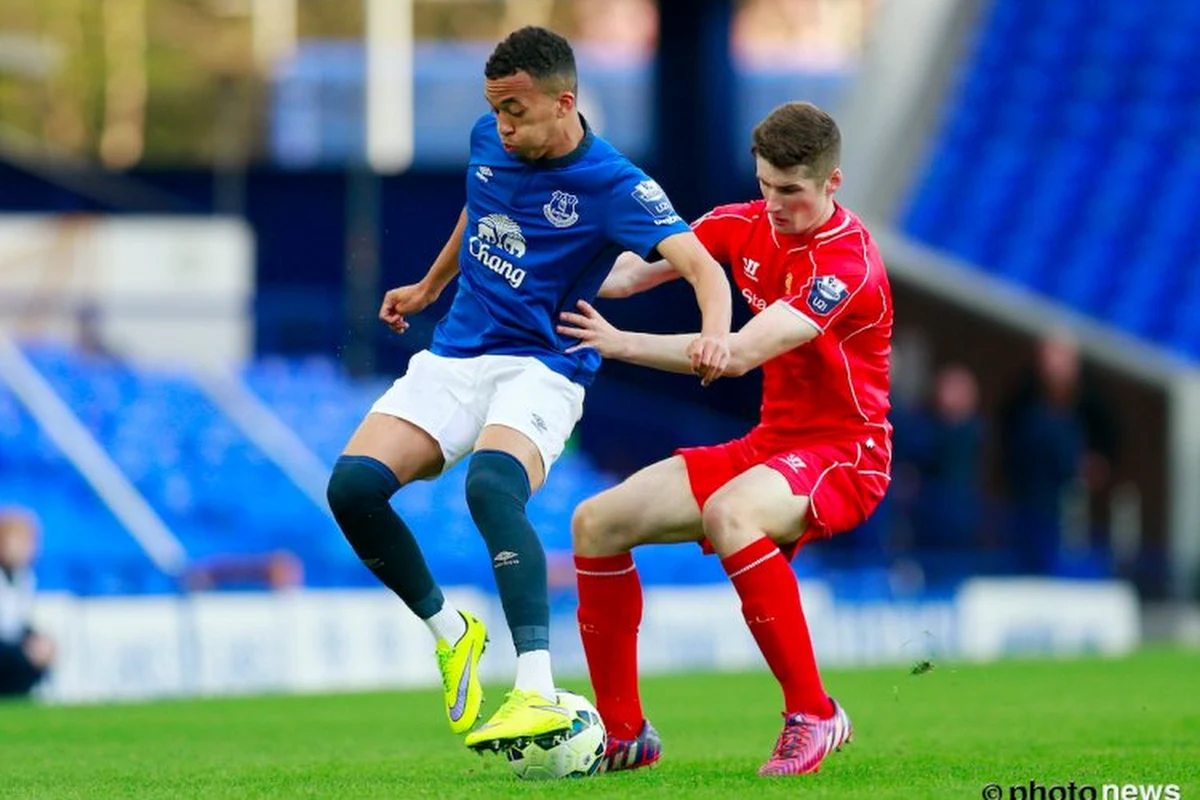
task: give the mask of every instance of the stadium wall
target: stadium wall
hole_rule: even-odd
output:
[[[131,358],[229,366],[242,364],[254,350],[255,245],[253,232],[242,219],[205,217],[14,214],[0,216],[0,329],[21,337],[52,337],[115,350]]]
[[[36,624],[62,645],[62,660],[52,679],[40,689],[41,700],[57,703],[120,701],[179,696],[285,692],[315,692],[437,686],[438,677],[428,632],[385,591],[300,591],[271,594],[198,594],[194,596],[78,599],[66,594],[41,598]],[[1043,579],[997,580],[976,579],[965,583],[954,597],[935,602],[843,603],[822,581],[801,582],[810,627],[823,666],[847,666],[992,659],[1018,655],[1122,654],[1140,643],[1139,607],[1134,591],[1124,583],[1075,582]],[[740,615],[736,596],[727,584],[647,589],[640,654],[644,673],[759,669],[762,661]],[[447,591],[453,603],[480,611],[491,629],[492,647],[482,666],[485,680],[507,681],[516,666],[498,598],[472,588]],[[561,596],[553,609],[552,630],[557,670],[562,677],[586,674],[571,596]]]

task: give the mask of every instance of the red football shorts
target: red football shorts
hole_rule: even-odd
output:
[[[731,480],[754,466],[764,465],[776,471],[786,479],[794,495],[809,497],[808,522],[805,532],[797,542],[780,547],[786,557],[791,558],[803,543],[849,530],[864,522],[882,500],[889,483],[890,458],[887,444],[870,439],[797,443],[783,450],[757,442],[752,434],[720,445],[680,449],[676,451],[685,461],[692,493],[701,509],[712,495]],[[713,552],[709,541],[704,540],[700,543],[706,553]]]

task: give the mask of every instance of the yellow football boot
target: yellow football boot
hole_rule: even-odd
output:
[[[459,611],[466,624],[466,631],[456,643],[451,644],[444,639],[437,639],[436,654],[443,684],[445,706],[451,730],[459,734],[469,731],[478,719],[483,699],[483,692],[478,673],[478,664],[487,644],[487,631],[482,621],[469,613]]]
[[[548,700],[537,692],[518,690],[509,692],[504,703],[489,720],[466,736],[465,745],[476,750],[502,750],[518,741],[569,730],[576,715],[571,709],[554,701]]]

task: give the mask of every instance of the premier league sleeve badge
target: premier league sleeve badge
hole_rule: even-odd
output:
[[[848,287],[843,281],[834,276],[819,276],[814,282],[810,289],[807,299],[808,308],[818,315],[827,316],[846,300],[849,295]]]

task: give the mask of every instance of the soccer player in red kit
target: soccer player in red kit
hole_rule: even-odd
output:
[[[863,224],[833,199],[840,184],[840,133],[832,117],[809,103],[788,103],[774,110],[754,129],[752,150],[763,200],[717,207],[692,226],[715,259],[727,265],[755,316],[731,338],[731,362],[724,375],[739,375],[763,367],[763,398],[760,422],[743,438],[715,446],[683,449],[580,505],[572,522],[579,592],[578,620],[597,703],[610,737],[604,768],[608,771],[646,766],[660,758],[661,742],[642,712],[637,685],[637,633],[642,611],[642,591],[630,549],[648,543],[696,542],[717,555],[740,597],[748,626],[784,693],[784,729],[759,775],[815,773],[825,756],[851,738],[851,720],[822,686],[790,559],[801,545],[851,529],[865,520],[882,499],[890,480],[889,361],[892,309],[889,286],[880,254]],[[585,303],[563,316],[560,330],[607,357],[672,372],[690,373],[697,334],[657,335],[619,331]],[[623,254],[600,295],[626,296],[676,277],[668,266]]]

